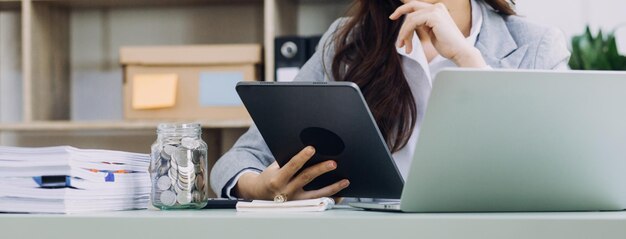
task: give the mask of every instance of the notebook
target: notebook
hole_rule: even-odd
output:
[[[326,197],[314,199],[304,200],[291,201],[280,203],[272,201],[259,200],[255,200],[251,202],[237,202],[236,208],[238,212],[320,212],[332,209],[335,204],[334,200],[331,198]]]

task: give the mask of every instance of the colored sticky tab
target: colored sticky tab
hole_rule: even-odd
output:
[[[242,103],[236,92],[235,88],[237,83],[244,80],[243,72],[204,72],[200,74],[199,95],[199,99],[201,107],[224,106],[240,106]]]
[[[155,109],[173,107],[176,102],[176,95],[178,84],[178,76],[175,74],[136,74],[132,80],[132,108],[136,110]]]
[[[105,178],[105,182],[115,182],[115,176],[113,172],[107,172],[107,174]]]

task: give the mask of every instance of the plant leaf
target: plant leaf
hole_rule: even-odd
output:
[[[606,42],[606,56],[609,61],[612,70],[615,70],[620,68],[621,60],[622,60],[620,54],[619,56],[616,40],[614,34],[609,34],[609,35]]]
[[[570,68],[574,70],[583,70],[582,60],[581,55],[581,45],[580,47],[582,36],[576,36],[572,38],[572,50],[571,57],[569,63]]]
[[[619,54],[616,38],[614,32],[605,35],[601,29],[595,36],[591,31],[589,26],[587,26],[584,33],[578,36],[572,37],[572,55],[569,62],[570,68],[577,70],[626,70],[626,57]]]

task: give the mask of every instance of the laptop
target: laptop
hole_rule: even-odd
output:
[[[516,71],[447,70],[438,74],[434,84],[409,173],[399,203],[351,203],[356,207],[375,210],[390,210],[406,212],[472,212],[613,211],[626,209],[626,73],[608,72],[590,72]]]

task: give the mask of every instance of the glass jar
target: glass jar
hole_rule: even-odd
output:
[[[202,208],[207,204],[209,188],[208,182],[207,153],[208,147],[201,137],[202,132],[200,124],[173,124],[165,123],[158,126],[157,133],[158,137],[151,148],[151,155],[150,172],[152,184],[151,199],[152,205],[162,210],[175,209],[198,209]]]

